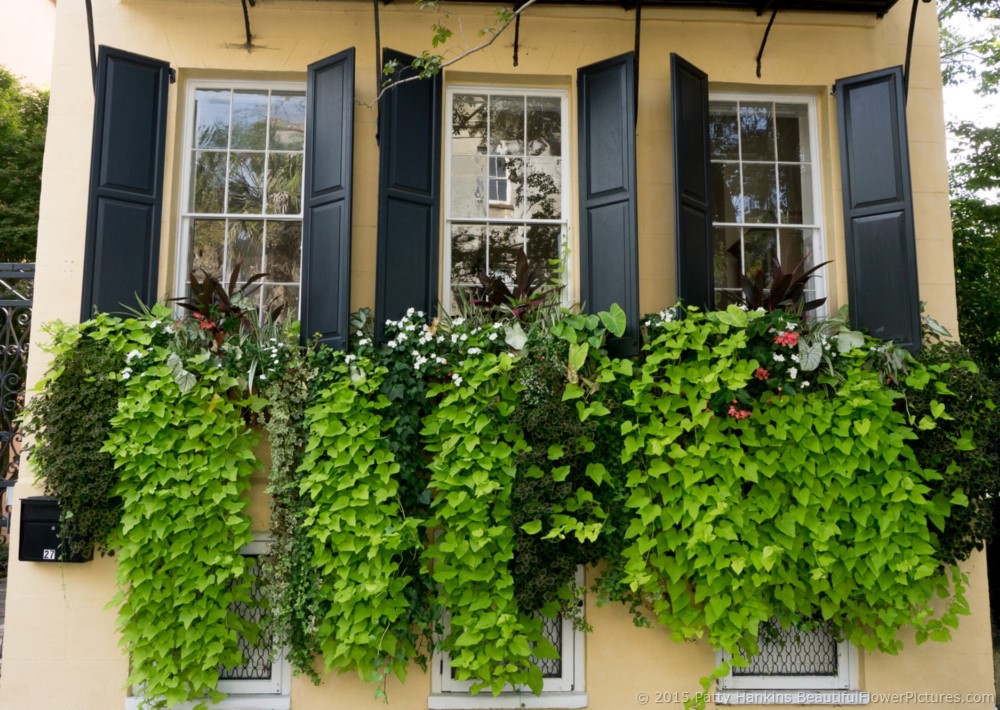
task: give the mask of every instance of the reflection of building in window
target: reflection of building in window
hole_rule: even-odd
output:
[[[808,692],[813,698],[812,703],[835,702],[842,705],[867,702],[867,694],[859,692],[844,693],[857,688],[857,654],[853,646],[845,641],[837,641],[827,623],[806,632],[793,627],[785,628],[773,621],[761,625],[758,641],[760,652],[747,666],[733,666],[730,674],[719,681],[720,696],[716,702],[725,703],[763,702],[770,703],[803,702],[803,695]],[[831,691],[827,699],[823,700],[822,691]],[[724,654],[725,661],[731,659]]]
[[[566,231],[568,210],[566,144],[567,97],[565,91],[451,87],[448,92],[445,207],[446,229],[446,307],[456,291],[479,287],[481,274],[502,278],[511,287],[514,282],[518,250],[526,253],[530,265],[538,269],[544,282],[554,274],[553,263],[561,256],[563,235]]]
[[[734,97],[713,95],[710,105],[711,188],[713,211],[713,266],[717,305],[724,306],[740,293],[740,274],[753,274],[762,269],[769,283],[776,263],[788,271],[804,259],[806,268],[821,261],[823,252],[820,227],[819,188],[814,101],[806,97]],[[805,295],[807,301],[822,295],[824,290],[819,272],[811,280]]]
[[[509,204],[509,181],[507,175],[507,160],[503,157],[497,156],[489,158],[489,199],[491,206],[495,204]]]
[[[185,292],[188,274],[203,271],[226,279],[238,263],[244,280],[257,273],[267,273],[257,294],[259,304],[269,310],[281,304],[294,318],[298,311],[302,223],[302,184],[305,120],[305,95],[300,85],[254,85],[199,82],[189,85],[181,224],[181,247],[178,292]]]

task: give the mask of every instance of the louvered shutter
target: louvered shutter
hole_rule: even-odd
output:
[[[440,75],[431,78],[407,82],[389,91],[381,100],[379,124],[380,154],[376,309],[376,333],[380,340],[386,319],[398,319],[411,307],[432,318],[437,311],[440,193],[442,96]],[[412,75],[412,56],[388,49],[383,54],[385,62],[395,60],[401,68],[392,79],[397,80]]]
[[[354,74],[355,50],[351,48],[308,66],[305,163],[301,327],[303,340],[310,340],[318,333],[320,342],[338,349],[346,348],[349,331],[354,97]]]
[[[920,344],[920,327],[916,253],[906,125],[901,69],[897,67],[838,80],[835,87],[840,138],[849,303],[852,324],[879,338],[891,340],[915,350]]]
[[[586,311],[593,313],[608,309],[612,304],[619,304],[627,313],[627,326],[624,337],[610,340],[608,348],[613,355],[626,356],[638,353],[640,346],[639,322],[636,193],[634,71],[634,55],[629,53],[578,69],[579,181],[581,214],[580,227],[581,297]]]
[[[81,319],[90,319],[95,308],[102,312],[123,312],[141,303],[152,306],[156,299],[167,102],[170,73],[169,63],[101,45],[99,51],[81,313]]]

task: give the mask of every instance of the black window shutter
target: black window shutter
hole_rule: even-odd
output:
[[[307,88],[306,146],[304,172],[305,207],[304,212],[301,309],[302,339],[309,342],[317,333],[319,342],[338,349],[346,348],[349,334],[351,235],[355,50],[351,48],[308,66]]]
[[[671,58],[671,76],[675,194],[675,229],[677,296],[683,302],[706,310],[712,308],[714,303],[712,256],[712,219],[709,184],[708,75],[673,52]]]
[[[81,319],[92,317],[95,308],[102,312],[122,312],[141,303],[152,305],[156,299],[167,102],[170,73],[169,63],[101,45],[99,50],[82,297]]]
[[[379,125],[380,153],[376,303],[376,336],[381,339],[386,319],[399,319],[411,307],[433,317],[437,308],[442,99],[440,75],[426,79],[409,81],[389,90],[381,99]],[[387,48],[383,55],[384,61],[397,61],[400,69],[393,77],[394,81],[414,75],[411,66],[413,57]]]
[[[578,69],[579,177],[581,217],[580,227],[581,295],[585,309],[592,314],[606,309],[616,302],[627,313],[627,325],[624,337],[610,340],[607,348],[612,355],[625,356],[637,353],[640,347],[639,324],[635,147],[634,54],[629,53]]]
[[[879,338],[892,340],[911,349],[919,348],[920,327],[916,256],[905,112],[901,68],[897,67],[838,80],[835,87],[839,127],[850,316],[853,325]]]

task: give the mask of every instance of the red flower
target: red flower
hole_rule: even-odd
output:
[[[774,338],[774,342],[779,345],[790,347],[795,347],[797,344],[799,336],[797,332],[791,331],[782,331]]]
[[[215,324],[210,321],[204,320],[199,324],[200,329],[205,330],[210,330],[214,328]]]
[[[743,410],[737,409],[735,405],[731,405],[729,408],[728,413],[729,416],[737,420],[742,420],[747,418],[751,416],[752,412],[749,410]]]
[[[754,377],[762,381],[769,379],[769,371],[762,367],[758,367],[754,373]]]

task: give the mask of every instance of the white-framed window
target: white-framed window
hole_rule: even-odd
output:
[[[709,105],[710,181],[713,209],[713,265],[716,305],[725,306],[741,293],[741,274],[753,275],[762,269],[769,284],[777,263],[787,272],[803,261],[805,269],[824,261],[819,156],[815,98],[811,96],[711,93]],[[822,269],[812,276],[805,294],[806,302],[826,295]]]
[[[568,93],[564,90],[453,85],[446,91],[445,164],[444,307],[449,310],[456,292],[481,286],[480,274],[501,278],[511,289],[515,283],[517,251],[525,252],[530,266],[538,269],[542,283],[554,276],[553,262],[562,257],[569,216]]]
[[[260,83],[215,81],[192,81],[187,84],[181,196],[177,294],[187,293],[189,274],[207,272],[227,283],[233,268],[240,263],[242,281],[258,273],[267,273],[257,294],[259,306],[268,311],[281,305],[285,314],[297,317],[300,291],[305,120],[305,85],[285,82]]]
[[[539,697],[526,688],[521,690],[510,689],[495,697],[487,689],[473,695],[469,692],[473,682],[456,680],[446,652],[436,651],[432,660],[432,691],[428,704],[429,710],[474,710],[480,708],[580,708],[587,706],[584,671],[585,632],[575,628],[571,618],[543,618],[545,637],[559,650],[559,659],[534,659],[543,673],[543,690]],[[578,568],[576,578],[577,586],[583,587],[583,569]]]
[[[259,560],[265,553],[270,542],[269,533],[260,532],[253,535],[255,539],[241,549],[241,554],[254,560],[248,571],[253,579],[250,591],[251,603],[235,605],[232,611],[258,627],[259,635],[253,644],[241,637],[239,643],[246,663],[233,668],[219,668],[218,689],[228,695],[221,703],[209,704],[209,710],[290,710],[291,666],[287,658],[287,649],[275,649],[262,589],[259,583]],[[141,694],[126,699],[126,710],[139,710],[141,706]],[[190,710],[199,704],[193,702],[172,706],[170,710]]]
[[[733,666],[729,674],[720,680],[716,700],[720,704],[836,704],[840,705],[865,704],[870,700],[868,694],[858,690],[858,661],[856,648],[845,640],[837,641],[827,623],[809,631],[782,627],[776,622],[762,623],[758,638],[760,653],[745,666]],[[721,660],[731,661],[729,654],[722,653]]]

